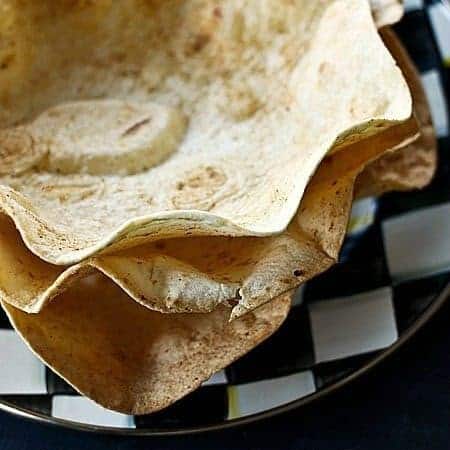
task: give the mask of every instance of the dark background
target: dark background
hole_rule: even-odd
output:
[[[198,435],[167,438],[139,437],[120,437],[77,432],[35,423],[0,412],[0,450],[107,449],[196,449],[233,449],[352,450],[437,449],[448,450],[450,446],[450,303],[449,300],[430,322],[399,350],[371,372],[336,392],[308,406],[253,425],[217,432]]]

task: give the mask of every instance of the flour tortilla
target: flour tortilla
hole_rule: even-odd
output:
[[[80,392],[106,408],[129,414],[145,414],[164,408],[192,391],[213,374],[247,352],[275,332],[285,319],[290,307],[290,295],[286,294],[240,319],[229,323],[227,310],[222,307],[208,314],[188,314],[166,315],[151,311],[130,300],[124,292],[108,279],[98,275],[82,281],[53,302],[49,303],[38,315],[27,314],[7,304],[2,304],[13,325],[31,348],[42,360]]]
[[[386,154],[367,166],[358,177],[355,187],[355,197],[377,196],[390,191],[403,191],[422,188],[430,182],[436,169],[437,161],[437,144],[430,111],[426,95],[422,86],[418,72],[406,51],[391,29],[386,28],[381,31],[382,38],[399,64],[411,90],[414,106],[414,113],[420,128],[420,138],[401,149]]]
[[[163,312],[209,312],[221,305],[233,307],[232,318],[237,317],[311,278],[331,266],[336,260],[345,231],[352,199],[353,179],[368,161],[415,138],[418,130],[413,119],[350,147],[323,162],[309,185],[300,208],[285,233],[269,238],[196,237],[171,239],[143,245],[113,254],[100,255],[69,267],[53,265],[42,260],[27,249],[10,219],[6,216],[0,217],[0,263],[4,270],[0,271],[0,294],[2,300],[30,313],[37,313],[47,301],[55,297],[80,278],[99,271],[111,278],[136,301],[152,309]],[[406,54],[400,53],[397,60],[404,71],[408,62]],[[420,85],[416,78],[412,84],[414,92]],[[390,47],[395,43],[388,41]]]
[[[0,129],[0,206],[12,218],[28,248],[46,262],[61,265],[74,264],[106,248],[111,251],[159,239],[190,236],[270,236],[284,231],[294,216],[308,182],[325,155],[406,119],[411,115],[411,98],[405,81],[378,34],[365,0],[288,1],[270,0],[191,1],[67,2],[6,0],[0,30],[3,38],[0,54],[6,68],[0,72]]]
[[[240,316],[325,270],[335,262],[345,233],[353,196],[353,186],[355,178],[367,163],[383,153],[417,137],[417,127],[414,119],[406,123],[386,130],[366,140],[363,144],[353,144],[356,148],[329,156],[322,164],[310,183],[297,213],[286,231],[280,235],[266,238],[234,238],[220,237],[173,239],[152,243],[113,254],[101,255],[67,268],[46,263],[33,254],[19,238],[11,220],[4,215],[0,221],[0,263],[4,270],[0,271],[0,290],[2,300],[28,312],[38,312],[45,303],[79,279],[99,270],[117,283],[136,301],[152,309],[163,312],[209,312],[221,305],[233,306],[232,318]]]

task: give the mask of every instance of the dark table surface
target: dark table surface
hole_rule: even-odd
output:
[[[347,450],[436,449],[449,450],[450,443],[450,300],[437,315],[402,348],[370,373],[322,400],[297,410],[257,424],[227,431],[185,437],[165,438],[137,437],[133,438],[94,435],[37,424],[0,412],[0,450],[104,449],[213,449],[270,449]]]

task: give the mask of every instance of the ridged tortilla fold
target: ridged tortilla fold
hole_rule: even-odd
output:
[[[412,119],[406,123],[389,129],[369,139],[354,152],[338,152],[324,161],[310,183],[297,214],[284,233],[270,238],[222,238],[218,237],[174,239],[153,243],[114,254],[101,255],[65,269],[42,261],[28,250],[19,238],[11,221],[5,215],[0,222],[0,261],[5,270],[0,272],[0,288],[3,300],[28,312],[38,312],[44,304],[79,279],[95,271],[101,271],[117,283],[136,301],[152,309],[164,312],[208,312],[223,304],[233,307],[232,317],[237,317],[278,295],[295,287],[326,269],[336,261],[345,232],[352,202],[354,181],[367,162],[377,158],[382,153],[417,137],[416,121]]]
[[[209,312],[222,305],[232,308],[231,317],[236,318],[290,289],[294,288],[326,269],[336,262],[345,232],[352,201],[354,179],[370,160],[375,159],[390,149],[403,148],[418,136],[418,129],[414,118],[327,157],[322,163],[309,184],[296,215],[284,233],[267,238],[195,237],[170,239],[143,245],[112,254],[102,254],[70,267],[56,266],[43,261],[27,249],[10,219],[5,216],[0,220],[0,264],[7,269],[0,272],[0,293],[3,300],[27,312],[38,313],[46,303],[79,279],[99,271],[112,279],[136,301],[154,310],[165,312]],[[410,73],[414,76],[410,80],[416,109],[427,108],[420,93],[420,83],[415,72]],[[397,60],[405,74],[409,73],[405,68],[410,64],[405,53],[400,53]],[[390,49],[394,42],[388,42]]]

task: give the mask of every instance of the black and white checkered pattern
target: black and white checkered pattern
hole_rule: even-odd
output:
[[[364,365],[381,351],[394,343],[433,302],[449,280],[450,268],[450,149],[448,107],[445,92],[449,92],[450,44],[450,4],[445,6],[443,1],[408,0],[406,4],[406,16],[395,28],[418,66],[430,104],[439,143],[439,170],[432,184],[424,190],[410,193],[391,193],[378,200],[368,199],[356,203],[353,212],[353,230],[343,247],[341,262],[326,273],[311,281],[297,293],[290,315],[279,331],[270,339],[211,379],[201,388],[162,412],[146,416],[133,417],[105,410],[77,393],[36,358],[11,328],[6,318],[0,315],[0,400],[36,412],[81,423],[126,428],[173,428],[206,425],[258,413],[309,395],[341,379]]]

